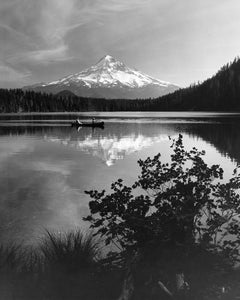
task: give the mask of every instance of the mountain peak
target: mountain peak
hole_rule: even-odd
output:
[[[115,98],[141,98],[156,97],[176,90],[178,87],[167,82],[156,79],[135,69],[130,68],[122,62],[108,54],[103,57],[94,65],[80,72],[46,84],[42,84],[39,89],[49,90],[58,92],[64,90],[69,90],[77,95],[84,96],[99,94],[98,97]]]
[[[102,63],[108,63],[112,62],[117,61],[115,58],[110,55],[107,54],[101,58],[97,63],[97,64]]]
[[[106,54],[102,59],[106,61],[117,60],[115,58],[108,54]]]
[[[110,72],[110,70],[117,67],[120,68],[125,66],[124,64],[116,59],[110,55],[106,54],[108,55],[106,55],[99,60],[93,67],[108,68]]]

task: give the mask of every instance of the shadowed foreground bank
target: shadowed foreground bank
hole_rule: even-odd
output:
[[[48,232],[37,248],[30,248],[22,246],[11,245],[0,248],[0,299],[8,300],[19,299],[30,300],[61,299],[65,300],[78,299],[96,300],[103,299],[128,299],[128,295],[123,295],[122,291],[126,277],[128,256],[113,254],[106,258],[101,257],[101,253],[98,242],[90,235],[83,235],[79,230],[62,234],[56,234]],[[129,280],[134,280],[134,292],[131,299],[208,299],[237,299],[240,294],[239,280],[240,272],[228,266],[218,257],[198,248],[189,255],[181,256],[182,249],[174,248],[163,251],[159,248],[149,249],[132,266],[131,273]],[[176,269],[182,272],[179,268],[181,264],[185,264],[186,279],[191,285],[191,294],[182,295],[182,298],[171,296],[164,292],[162,285],[173,293],[175,288],[171,281],[175,276]],[[164,262],[160,256],[164,257]]]

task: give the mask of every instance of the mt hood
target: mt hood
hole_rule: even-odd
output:
[[[158,97],[172,92],[180,88],[179,87],[170,83],[156,79],[137,70],[129,68],[123,63],[117,60],[110,55],[106,55],[93,66],[73,75],[68,76],[52,82],[46,83],[35,84],[31,86],[24,87],[25,90],[32,90],[55,94],[64,91],[69,91],[78,96],[86,97],[105,98],[124,98],[126,99]]]

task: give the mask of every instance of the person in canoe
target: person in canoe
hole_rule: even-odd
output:
[[[92,124],[96,123],[95,122],[95,118],[93,116],[92,120]]]
[[[78,118],[76,121],[77,125],[82,125],[82,123]]]

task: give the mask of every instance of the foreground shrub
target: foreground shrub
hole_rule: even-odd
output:
[[[192,148],[189,152],[184,148],[182,134],[171,144],[172,152],[170,163],[162,163],[159,154],[152,158],[138,161],[142,173],[131,187],[124,185],[122,178],[111,185],[112,193],[106,194],[105,190],[101,191],[92,190],[86,192],[92,199],[89,204],[91,214],[85,218],[96,232],[105,238],[105,244],[114,243],[123,250],[122,255],[128,258],[128,268],[135,269],[142,262],[150,261],[153,255],[156,259],[152,264],[156,274],[156,262],[159,262],[159,268],[165,269],[165,280],[171,272],[171,267],[175,268],[173,273],[186,274],[186,271],[193,276],[199,261],[207,261],[212,263],[200,272],[204,276],[210,275],[209,266],[215,275],[222,269],[226,270],[239,259],[240,233],[239,219],[240,213],[240,199],[239,195],[240,179],[237,167],[233,173],[233,177],[227,181],[223,179],[223,169],[218,165],[208,166],[203,159],[205,152]],[[132,261],[138,261],[134,268]]]

